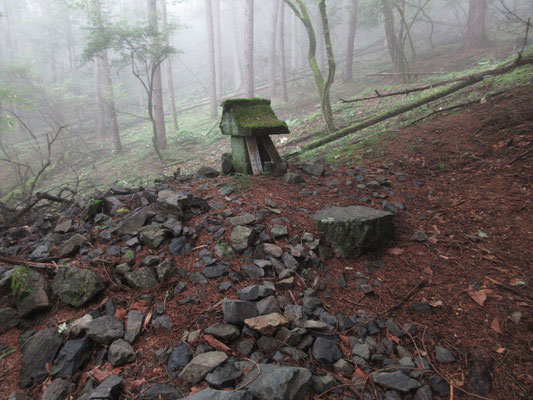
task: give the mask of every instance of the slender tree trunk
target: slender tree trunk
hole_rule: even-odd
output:
[[[272,100],[276,95],[276,50],[277,30],[279,7],[279,0],[272,0],[271,3],[270,37],[269,64],[269,95]]]
[[[382,11],[384,18],[384,22],[387,41],[390,56],[393,63],[396,71],[399,71],[398,44],[396,36],[393,11],[390,0],[381,0],[382,4]]]
[[[67,46],[69,63],[70,73],[74,73],[75,67],[75,63],[74,59],[75,57],[74,42],[72,30],[72,16],[70,12],[68,12],[67,19],[66,29],[67,41]]]
[[[214,31],[213,18],[212,0],[205,0],[206,12],[206,18],[208,34],[208,58],[210,78],[209,93],[210,91],[210,114],[213,119],[217,117],[217,107],[218,107],[216,85],[217,80],[216,73],[216,64]]]
[[[115,106],[113,88],[107,52],[105,50],[101,55],[102,79],[104,84],[103,93],[104,103],[106,107],[106,113],[111,126],[111,133],[113,141],[115,153],[120,154],[123,152],[119,131]]]
[[[239,46],[239,41],[241,37],[239,34],[238,29],[236,14],[236,9],[235,5],[232,5],[231,10],[231,23],[233,27],[232,31],[233,35],[232,45],[233,67],[233,73],[234,75],[233,80],[234,86],[234,90],[238,90],[242,88],[243,84],[243,75],[240,49]]]
[[[487,5],[487,0],[470,0],[469,5],[469,11],[467,25],[467,29],[464,48],[468,50],[469,49],[482,46],[487,43],[487,39],[485,31],[485,24]]]
[[[152,82],[153,88],[152,99],[157,130],[157,136],[158,148],[161,150],[166,149],[167,145],[165,120],[163,104],[161,70],[160,65],[156,67]],[[151,29],[156,32],[158,31],[157,0],[147,0],[148,18]]]
[[[221,33],[220,0],[212,0],[213,2],[212,12],[213,16],[214,42],[215,63],[216,73],[216,84],[217,102],[220,101],[223,95],[222,63]]]
[[[319,0],[319,9],[321,18],[323,34],[328,63],[328,75],[324,86],[324,90],[321,107],[326,120],[328,131],[331,132],[335,130],[330,98],[330,90],[335,78],[336,66],[331,39],[330,31],[326,8],[325,0]]]
[[[102,83],[101,62],[99,57],[94,57],[94,68],[95,90],[96,114],[96,133],[99,138],[104,138],[104,120],[105,110],[103,100],[102,87]]]
[[[358,0],[350,0],[350,18],[349,23],[347,45],[345,59],[344,82],[350,82],[353,78],[353,62],[354,54],[355,36],[357,28],[358,6]]]
[[[291,71],[296,72],[299,67],[299,59],[298,55],[300,50],[297,45],[298,23],[297,17],[292,12],[291,14],[290,22],[291,26],[291,30],[290,51],[290,65]]]
[[[250,98],[254,96],[254,59],[253,61],[254,53],[254,0],[245,0],[245,47],[244,51],[245,65],[245,96]]]
[[[165,62],[167,78],[167,82],[169,94],[169,98],[171,107],[173,128],[177,132],[179,129],[177,114],[175,95],[174,85],[173,78],[173,72],[171,55],[170,54]],[[167,7],[166,0],[161,0],[162,8],[162,18],[163,30],[167,32],[166,37],[166,45],[170,47],[170,39],[168,33],[168,24]]]
[[[283,102],[288,102],[287,88],[286,65],[285,42],[285,4],[283,0],[279,0],[279,13],[280,25],[279,29],[280,45],[280,56],[281,60],[280,71],[281,97]]]

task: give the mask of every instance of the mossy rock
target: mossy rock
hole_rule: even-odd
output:
[[[75,307],[80,307],[93,298],[105,288],[104,282],[93,272],[87,269],[80,269],[73,266],[70,266],[65,268],[61,268],[56,275],[52,284],[52,291],[64,302]]]

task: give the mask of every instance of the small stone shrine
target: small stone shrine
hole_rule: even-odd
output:
[[[283,174],[287,169],[286,164],[281,159],[269,135],[290,133],[287,124],[283,121],[279,120],[270,106],[271,102],[267,99],[254,98],[250,99],[229,99],[222,103],[223,111],[220,127],[222,134],[231,136],[232,158],[234,172],[256,175],[271,172],[277,175]]]

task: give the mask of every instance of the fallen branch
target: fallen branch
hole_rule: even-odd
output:
[[[253,360],[248,358],[244,358],[244,359],[253,363],[257,367],[258,371],[257,375],[246,383],[235,389],[232,391],[238,391],[243,389],[249,385],[253,382],[259,377],[261,373],[261,369],[258,363]]]
[[[428,282],[426,280],[422,280],[412,289],[409,292],[404,298],[402,298],[400,302],[384,311],[379,313],[379,315],[385,314],[389,314],[390,312],[394,311],[399,308],[406,302],[411,298],[422,288],[426,286],[427,286]]]
[[[530,153],[533,152],[533,149],[530,149],[522,153],[509,162],[510,165],[514,164],[516,162],[524,157]]]
[[[464,77],[459,81],[447,87],[421,98],[387,111],[381,113],[350,126],[342,129],[324,138],[311,143],[298,151],[307,151],[312,150],[374,125],[442,98],[450,95],[482,81],[487,77],[500,75],[511,71],[520,66],[533,64],[533,55],[525,57],[519,57],[514,61],[505,64],[491,70],[482,72]],[[289,157],[295,153],[290,153],[287,156]]]
[[[0,257],[0,262],[13,266],[17,266],[26,265],[32,266],[36,268],[47,269],[52,269],[57,270],[58,268],[57,264],[53,263],[32,262],[30,261],[19,259],[14,258]]]
[[[412,75],[416,76],[431,75],[444,75],[448,73],[444,72],[421,72],[417,73],[413,72],[404,72],[406,73],[399,72],[396,72],[392,73],[374,73],[365,75],[368,77],[375,76],[401,76]]]

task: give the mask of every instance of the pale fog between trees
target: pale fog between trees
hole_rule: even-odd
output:
[[[358,120],[356,103],[348,117],[339,117],[340,100],[374,92],[367,84],[369,77],[396,77],[392,88],[455,71],[455,65],[430,64],[431,54],[462,51],[466,59],[474,50],[480,64],[493,62],[494,49],[502,48],[509,58],[526,46],[526,27],[533,10],[532,0],[0,0],[0,204],[14,208],[29,203],[38,191],[60,196],[68,192],[82,194],[116,182],[137,183],[180,168],[184,172],[204,164],[219,166],[221,153],[229,150],[229,141],[219,131],[221,104],[227,98],[258,97],[271,99],[275,111],[299,136],[308,133],[298,124],[313,117],[315,135],[330,135]],[[290,136],[275,138],[281,154]]]

